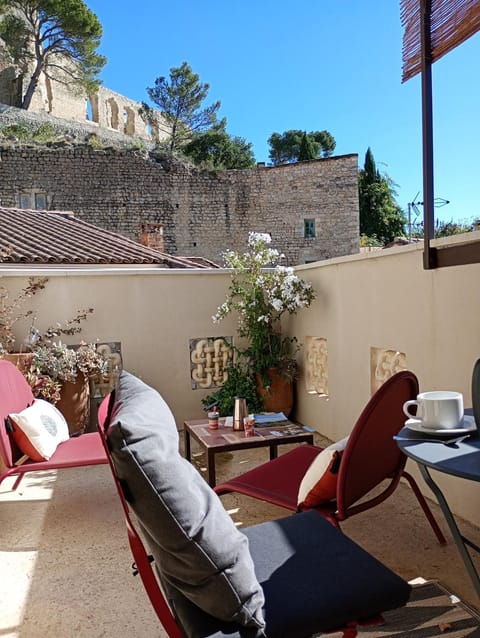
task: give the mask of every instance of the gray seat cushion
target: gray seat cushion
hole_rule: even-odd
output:
[[[173,416],[168,406],[159,394],[136,377],[124,371],[121,375],[111,407],[109,428],[107,434],[115,467],[127,497],[145,533],[162,581],[170,591],[176,591],[207,614],[222,620],[256,628],[264,627],[263,611],[264,597],[262,588],[257,580],[246,536],[237,529],[217,496],[194,467],[179,454],[178,434]]]
[[[245,530],[258,577],[266,594],[264,612],[266,621],[265,634],[270,638],[304,638],[345,626],[349,621],[373,618],[384,611],[402,606],[408,601],[411,588],[408,584],[328,522],[318,512],[310,511],[249,527]],[[252,629],[219,622],[201,611],[176,592],[167,591],[170,604],[181,621],[182,628],[187,638],[256,638],[259,634]]]

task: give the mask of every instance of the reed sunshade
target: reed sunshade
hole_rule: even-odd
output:
[[[403,64],[402,82],[404,82],[417,74],[421,71],[421,12],[425,10],[430,17],[431,61],[434,62],[466,40],[480,29],[480,0],[401,0],[401,21],[404,31],[402,58]]]

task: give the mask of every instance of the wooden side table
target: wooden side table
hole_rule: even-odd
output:
[[[216,482],[215,469],[215,455],[224,452],[241,450],[252,448],[269,447],[270,460],[276,458],[279,444],[304,443],[314,445],[314,433],[303,430],[303,426],[296,424],[276,426],[260,427],[255,428],[255,435],[251,437],[245,437],[244,431],[236,431],[229,427],[224,426],[225,419],[221,419],[218,430],[212,430],[208,428],[208,420],[203,419],[199,420],[188,420],[184,422],[184,433],[185,455],[186,459],[191,462],[191,438],[193,437],[206,452],[207,480],[210,486],[214,487]],[[275,434],[271,432],[280,432],[281,434]]]

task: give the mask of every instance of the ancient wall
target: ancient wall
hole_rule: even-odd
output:
[[[118,148],[144,147],[152,149],[155,145],[153,141],[127,135],[122,132],[100,126],[96,123],[88,120],[81,122],[59,118],[43,112],[36,113],[0,103],[0,126],[26,125],[37,129],[40,125],[47,124],[53,128],[58,135],[82,143],[95,136],[102,145],[112,145]]]
[[[49,79],[42,73],[28,110],[28,113],[45,114],[68,121],[73,121],[82,124],[92,124],[103,129],[114,131],[132,137],[138,137],[149,140],[157,137],[161,140],[168,136],[163,129],[162,119],[159,110],[157,114],[157,124],[155,132],[144,122],[139,112],[142,103],[130,99],[105,87],[100,86],[97,92],[91,96],[81,95],[71,90],[63,84]],[[0,56],[0,104],[17,108],[21,106],[23,97],[27,87],[27,79],[17,76],[13,67],[3,64]]]
[[[88,107],[88,118],[95,122],[101,127],[117,131],[128,136],[135,136],[147,139],[151,139],[156,136],[161,140],[167,138],[167,133],[162,130],[160,117],[156,131],[152,131],[142,118],[139,112],[141,104],[109,89],[101,86],[96,94],[90,97]]]
[[[258,167],[254,169],[209,173],[184,164],[163,162],[143,152],[111,149],[97,150],[83,146],[70,145],[62,148],[8,147],[1,149],[0,176],[0,204],[11,207],[46,201],[48,209],[71,210],[79,218],[139,241],[147,223],[162,230],[165,250],[173,255],[205,257],[222,264],[222,253],[228,248],[244,249],[249,231],[270,232],[274,246],[284,252],[289,264],[304,263],[358,252],[359,231],[357,155],[348,155],[276,167]]]

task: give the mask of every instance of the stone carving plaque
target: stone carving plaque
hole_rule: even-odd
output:
[[[375,347],[371,347],[370,352],[371,386],[371,394],[373,395],[380,386],[389,378],[398,372],[407,368],[406,354],[397,350]]]
[[[322,396],[328,396],[328,362],[327,339],[320,337],[315,337],[307,336],[305,339],[304,358],[305,364],[305,380],[307,393]]]
[[[191,384],[193,389],[205,389],[221,387],[228,377],[226,370],[233,360],[233,356],[232,337],[207,337],[190,339]]]

